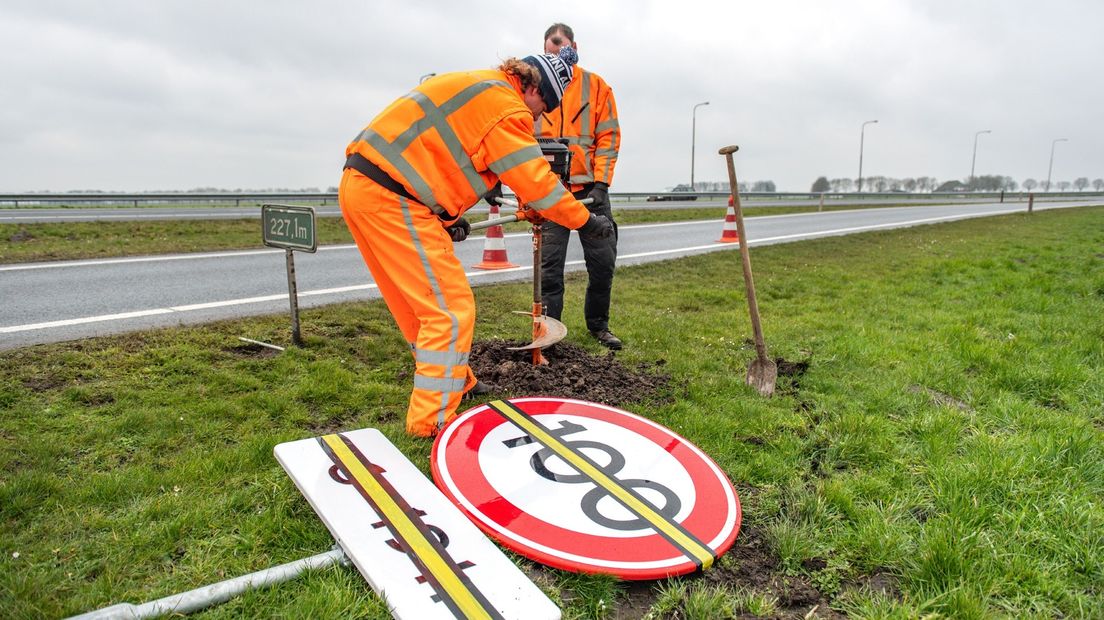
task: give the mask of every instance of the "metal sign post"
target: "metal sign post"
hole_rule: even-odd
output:
[[[315,211],[313,207],[275,204],[262,204],[262,235],[264,245],[285,249],[293,343],[298,346],[302,346],[298,309],[293,251],[298,250],[313,253],[317,251],[317,238],[315,222]]]
[[[279,444],[273,453],[352,562],[383,599],[396,619],[470,618],[544,620],[557,620],[562,616],[557,606],[501,551],[377,429],[368,428]]]
[[[340,547],[336,546],[330,551],[188,591],[141,604],[122,603],[72,617],[68,620],[136,620],[161,617],[166,615],[177,616],[193,613],[227,601],[246,592],[269,587],[296,578],[308,570],[319,570],[335,565],[345,566],[350,562]]]
[[[353,564],[386,602],[394,618],[421,620],[463,618],[557,620],[562,616],[557,606],[501,551],[377,429],[362,429],[278,444],[273,450],[277,459],[338,542],[331,551],[142,604],[122,603],[74,617],[69,620],[130,620],[189,614],[226,601],[243,593],[291,580],[307,571]]]

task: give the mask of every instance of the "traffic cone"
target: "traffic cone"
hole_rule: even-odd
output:
[[[716,242],[727,243],[739,243],[740,239],[737,230],[734,197],[730,195],[721,238]]]
[[[514,268],[519,266],[508,261],[502,225],[495,225],[487,228],[482,262],[475,264],[475,268],[488,270]],[[492,219],[500,216],[498,204],[492,204],[490,208],[488,219]]]

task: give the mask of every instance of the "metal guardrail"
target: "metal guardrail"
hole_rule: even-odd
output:
[[[0,194],[0,207],[119,205],[148,206],[172,204],[254,206],[274,202],[286,202],[324,205],[337,203],[337,194],[326,192],[316,193],[300,192],[278,193],[192,193],[186,192],[154,193],[44,193]],[[936,199],[952,201],[972,199],[997,200],[1003,196],[1004,201],[1026,201],[1029,193],[1034,193],[1037,200],[1090,198],[1104,196],[1102,192],[1089,191],[1077,192],[973,192],[909,193],[903,192],[823,193],[825,201],[908,200],[931,200]],[[728,199],[729,192],[616,192],[609,195],[612,201],[633,201],[684,202],[701,199]],[[764,202],[790,200],[820,200],[822,193],[788,192],[742,192],[741,197],[747,200]]]
[[[5,205],[17,206],[63,205],[86,206],[96,204],[130,204],[134,205],[201,204],[259,205],[272,202],[305,202],[311,204],[336,204],[337,193],[314,193],[300,192],[278,193],[194,193],[186,192],[146,193],[44,193],[0,194],[0,206]]]
[[[741,199],[761,201],[804,200],[819,201],[822,196],[827,201],[902,200],[919,200],[930,201],[934,199],[951,201],[972,199],[977,200],[999,200],[1003,197],[1004,201],[1026,201],[1029,194],[1034,194],[1037,199],[1074,199],[1100,197],[1104,196],[1104,192],[1091,191],[1045,192],[1030,192],[1024,191],[1006,192],[909,192],[818,193],[806,192],[746,192],[740,191]],[[641,193],[610,193],[611,200],[622,198],[660,199],[674,201],[685,200],[690,197],[694,199],[727,199],[731,193],[727,192],[662,192],[645,194]]]

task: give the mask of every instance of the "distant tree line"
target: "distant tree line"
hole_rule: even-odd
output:
[[[747,182],[738,182],[738,190],[741,192],[777,192],[776,184],[770,180],[762,180],[749,183]],[[730,183],[726,181],[722,182],[716,181],[696,181],[694,184],[694,191],[699,192],[731,192]],[[683,188],[688,186],[684,184],[676,187]],[[682,191],[680,188],[674,191]]]
[[[899,179],[881,176],[863,177],[863,192],[941,192],[964,191],[1017,191],[1020,187],[1029,192],[1038,188],[1042,191],[1050,191],[1046,182],[1027,177],[1020,185],[1010,177],[997,175],[982,175],[965,182],[955,179],[940,183],[936,178],[927,176]],[[160,190],[133,192],[122,190],[67,190],[69,194],[142,193],[184,194],[189,193],[213,194],[220,193],[323,193],[318,187],[247,189],[239,188],[231,189],[211,187],[198,187],[187,190]],[[856,191],[859,179],[841,178],[829,179],[822,175],[816,179],[809,190],[813,193],[847,193]],[[1072,181],[1058,181],[1050,184],[1059,191],[1066,192],[1072,188],[1082,192],[1090,186],[1098,192],[1104,191],[1104,179],[1098,178],[1091,181],[1086,177],[1080,177]],[[739,182],[738,189],[742,192],[757,192],[770,193],[778,191],[775,183],[769,179],[750,182]],[[696,181],[693,189],[697,192],[729,192],[730,188],[728,181]],[[689,191],[689,184],[679,184],[672,191]],[[337,186],[330,186],[324,191],[328,193],[338,193]],[[38,192],[32,191],[27,193],[57,193],[49,189]]]
[[[863,177],[863,192],[942,192],[965,191],[1017,191],[1021,186],[1009,176],[991,175],[983,175],[974,177],[964,182],[956,179],[940,182],[934,177],[923,177],[899,179],[881,176]],[[829,179],[822,175],[814,181],[810,191],[814,193],[850,193],[858,187],[858,179],[841,178]],[[1074,182],[1064,181],[1055,182],[1051,185],[1060,191],[1067,191],[1072,187],[1078,191],[1084,191],[1090,184],[1088,177],[1079,177]],[[1046,181],[1039,182],[1032,178],[1026,178],[1022,184],[1024,190],[1031,191],[1038,187],[1044,191],[1049,191]],[[1090,183],[1096,191],[1104,191],[1104,179],[1098,178]]]

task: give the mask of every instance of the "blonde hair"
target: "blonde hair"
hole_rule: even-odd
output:
[[[519,79],[522,90],[529,88],[530,86],[539,87],[541,80],[541,76],[539,70],[535,67],[523,61],[516,58],[507,58],[497,69],[502,71]]]

